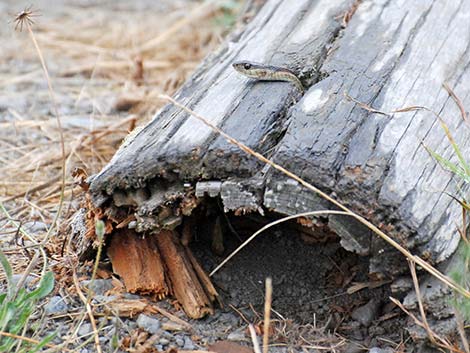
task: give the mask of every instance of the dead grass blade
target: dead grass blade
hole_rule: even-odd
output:
[[[94,317],[92,308],[89,301],[81,289],[80,286],[75,268],[71,262],[70,267],[72,268],[73,280],[77,293],[85,306],[90,322],[92,326],[95,345],[96,350],[98,353],[102,353],[102,351],[99,339],[99,335],[97,327],[95,318]]]
[[[27,337],[9,333],[10,332],[6,332],[0,331],[0,335],[2,336],[9,337],[20,340],[38,345],[40,342],[40,341]],[[55,345],[51,344],[46,344],[45,347],[51,348],[54,350],[59,349],[59,347]],[[67,352],[72,352],[72,350],[67,349],[63,349]]]
[[[457,105],[460,111],[462,119],[468,124],[470,123],[469,120],[468,114],[466,113],[465,108],[462,102],[452,89],[448,84],[449,83],[445,83],[444,82],[443,87],[453,99]]]
[[[435,340],[435,344],[441,348],[457,353],[463,353],[463,351],[453,346],[449,341],[444,338],[441,337],[431,329],[430,328],[430,332],[432,336]],[[416,316],[404,307],[402,303],[398,300],[392,297],[388,298],[396,305],[408,316],[415,322],[415,324],[423,328],[424,329],[426,329],[424,323],[419,320]]]
[[[457,329],[460,336],[461,341],[465,351],[465,353],[470,353],[470,348],[468,340],[466,335],[464,323],[464,320],[462,316],[458,310],[454,307],[454,313],[457,323]]]
[[[268,353],[269,344],[270,326],[270,318],[272,302],[272,279],[268,277],[265,282],[265,294],[264,313],[263,336],[263,353]]]
[[[255,352],[256,353],[262,353],[260,348],[259,343],[257,336],[256,331],[253,325],[251,324],[249,324],[249,328],[250,334],[252,340],[253,348]]]
[[[413,282],[417,300],[420,313],[423,326],[427,333],[429,338],[430,339],[432,343],[436,344],[436,340],[430,327],[427,321],[426,315],[422,301],[419,284],[417,276],[415,263],[409,259],[408,258],[408,263],[412,277]]]
[[[206,1],[194,9],[186,16],[182,19],[176,22],[165,31],[156,37],[145,43],[140,46],[135,52],[142,53],[151,50],[153,50],[169,40],[173,35],[179,31],[184,27],[201,18],[206,16],[213,11],[213,5],[215,1]]]
[[[316,193],[326,200],[338,207],[350,216],[354,218],[363,224],[405,256],[407,258],[412,260],[432,275],[467,298],[470,298],[470,292],[419,257],[414,255],[370,222],[361,216],[355,213],[347,207],[319,189],[283,167],[275,163],[259,153],[233,138],[229,135],[213,124],[208,120],[170,97],[166,95],[160,95],[160,98],[169,102],[188,113],[199,120],[226,139],[230,143],[238,147],[246,153],[256,158],[298,182],[308,189]],[[410,107],[410,109],[415,107]]]
[[[56,228],[59,217],[60,217],[63,204],[64,195],[66,178],[66,156],[65,149],[64,134],[60,117],[57,102],[48,70],[41,50],[37,42],[31,26],[33,22],[27,20],[28,14],[25,14],[26,18],[22,23],[24,22],[37,53],[47,82],[49,94],[57,124],[60,139],[61,159],[62,160],[61,167],[61,181],[60,198],[56,213],[44,239],[41,243],[41,245],[46,245],[54,229]]]

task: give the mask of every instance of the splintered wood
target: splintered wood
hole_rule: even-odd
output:
[[[218,297],[211,283],[207,281],[207,276],[198,265],[197,272],[193,268],[194,259],[181,243],[175,232],[166,230],[143,237],[132,230],[122,229],[113,234],[108,251],[109,256],[112,262],[114,272],[122,278],[128,291],[132,293],[149,294],[154,294],[160,299],[173,294],[190,318],[200,318],[213,312],[211,302]]]
[[[127,290],[132,293],[150,294],[154,294],[159,298],[163,298],[167,296],[170,291],[164,276],[164,269],[160,254],[154,236],[143,237],[138,235],[133,231],[125,229],[116,232],[112,237],[110,246],[108,250],[108,254],[111,260],[114,272],[118,274],[123,280]]]
[[[211,303],[196,273],[193,269],[191,262],[179,240],[173,231],[164,230],[156,236],[157,243],[168,272],[176,299],[180,302],[188,316],[195,318],[205,317],[205,315],[213,313]]]

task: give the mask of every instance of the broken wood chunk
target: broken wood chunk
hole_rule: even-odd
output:
[[[165,297],[170,293],[170,289],[166,281],[164,273],[164,266],[154,236],[149,236],[143,237],[132,230],[126,229],[122,229],[115,232],[111,239],[111,243],[108,250],[108,254],[111,260],[114,272],[118,274],[124,281],[127,291],[132,293],[151,294],[155,294],[161,298]]]
[[[187,315],[192,318],[200,318],[213,313],[212,305],[191,264],[191,262],[188,258],[184,249],[174,231],[164,230],[154,237],[170,278],[174,294],[176,298],[182,306]]]
[[[204,270],[192,253],[189,247],[185,247],[186,254],[192,265],[194,270],[196,273],[206,293],[209,297],[212,303],[217,300],[220,306],[223,307],[222,303],[217,292],[208,275]]]

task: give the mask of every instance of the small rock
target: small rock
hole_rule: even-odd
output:
[[[413,282],[411,278],[407,277],[403,277],[395,280],[394,280],[390,286],[391,291],[394,296],[399,296],[400,298],[405,295],[409,293],[413,287]]]
[[[68,306],[65,302],[63,298],[60,296],[54,296],[49,299],[49,301],[45,307],[45,310],[47,314],[56,314],[60,313],[67,312],[68,308]]]
[[[254,351],[249,347],[243,346],[239,344],[233,342],[227,341],[218,341],[213,344],[209,345],[208,348],[211,351],[217,352],[234,353],[251,353]]]
[[[165,338],[160,338],[159,343],[163,346],[165,346],[168,345],[170,342],[171,341]]]
[[[30,232],[34,234],[37,234],[41,232],[47,231],[48,228],[46,224],[42,222],[36,221],[33,222],[25,226],[26,229],[27,227],[28,232]]]
[[[348,343],[346,348],[344,352],[347,353],[360,353],[364,352],[364,346],[361,344],[360,343],[351,341],[352,342]]]
[[[153,318],[143,314],[140,314],[137,319],[137,325],[144,330],[152,334],[156,334],[159,330],[161,325],[159,320],[155,318]]]
[[[82,281],[81,284],[91,290],[92,290],[95,295],[99,295],[101,296],[105,295],[105,293],[113,288],[112,279],[95,279],[93,282],[89,280]]]
[[[239,330],[232,332],[227,336],[227,340],[232,341],[244,341],[246,340],[246,336],[245,335],[244,330]]]
[[[113,301],[117,299],[117,296],[115,295],[108,295],[110,296],[102,295],[94,295],[93,298],[93,302],[97,304],[102,304],[107,303]]]
[[[193,342],[189,337],[185,336],[184,339],[184,343],[183,350],[195,350],[196,348],[196,347]]]
[[[185,342],[184,343],[184,339],[178,336],[176,336],[175,339],[176,344],[180,347],[183,347]]]
[[[419,353],[438,353],[441,351],[436,348],[432,346],[427,342],[422,342],[424,343],[419,344],[417,351]]]
[[[84,336],[92,332],[92,325],[89,323],[85,323],[81,325],[78,331],[78,335],[80,336]]]
[[[126,299],[134,300],[138,300],[142,298],[142,297],[136,294],[128,293],[124,293],[123,297]]]
[[[223,323],[226,325],[235,326],[239,326],[239,318],[234,315],[231,313],[222,313],[219,318],[218,321]]]
[[[368,303],[362,306],[355,309],[352,313],[352,318],[362,324],[363,326],[368,327],[372,322],[377,315],[380,307],[380,302],[372,298]]]
[[[373,347],[369,349],[369,353],[393,353],[394,351],[393,349],[388,347],[386,348]]]
[[[160,337],[162,337],[166,338],[170,340],[172,340],[174,335],[170,332],[163,330],[161,330],[160,335]]]
[[[23,278],[23,274],[15,274],[13,275],[12,276],[12,285],[16,287],[21,279]],[[24,287],[28,287],[30,284],[35,278],[34,276],[28,275],[25,280],[23,284]]]

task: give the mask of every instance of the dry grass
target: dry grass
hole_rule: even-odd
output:
[[[95,323],[93,309],[90,304],[90,292],[87,297],[82,291],[77,272],[78,260],[68,244],[69,224],[72,216],[79,206],[77,195],[82,191],[72,182],[71,171],[78,167],[85,169],[89,174],[97,173],[110,159],[126,135],[137,126],[148,121],[164,103],[155,98],[162,93],[173,94],[193,71],[207,53],[219,44],[227,28],[217,22],[223,14],[220,6],[223,2],[207,1],[203,2],[181,1],[153,2],[144,0],[132,5],[114,3],[108,7],[80,7],[65,3],[54,8],[47,7],[47,0],[42,8],[9,9],[11,13],[17,12],[16,17],[6,18],[0,13],[0,21],[12,23],[9,31],[0,30],[3,45],[0,54],[0,87],[5,93],[0,100],[0,244],[15,272],[39,277],[38,270],[45,271],[47,263],[53,263],[60,286],[55,286],[61,293],[78,294],[85,307],[71,323],[71,333],[60,346],[47,345],[51,351],[69,351],[69,345],[76,346],[78,330],[87,315],[93,327],[93,334],[88,341],[94,340],[96,352],[102,352],[98,335],[102,329]],[[19,340],[37,343],[33,338],[14,336]],[[42,253],[42,261],[38,261],[38,253]],[[21,33],[14,32],[14,28],[25,31]],[[0,270],[0,281],[4,275]]]
[[[47,233],[58,234],[53,225],[61,198],[61,175],[63,158],[60,143],[59,121],[62,125],[65,161],[64,206],[58,220],[61,233],[66,230],[69,219],[77,207],[76,195],[80,192],[73,184],[70,174],[75,167],[83,167],[90,175],[98,172],[112,156],[129,131],[150,119],[164,102],[155,98],[162,93],[173,94],[198,65],[206,54],[219,44],[226,29],[216,22],[222,12],[213,2],[159,2],[159,10],[144,1],[140,11],[137,6],[117,4],[106,7],[83,7],[66,4],[57,8],[40,7],[28,8],[35,13],[33,30],[53,85],[53,94],[57,103],[57,121],[37,52],[27,32],[14,32],[13,16],[0,15],[2,22],[11,24],[9,29],[0,31],[3,43],[0,55],[0,86],[4,94],[0,99],[0,201],[6,212],[0,212],[1,245],[18,274],[30,262],[28,248],[43,240]],[[16,3],[6,12],[15,13],[23,9]],[[47,246],[56,248],[60,246],[55,236]],[[24,22],[22,26],[26,30],[31,23]]]

